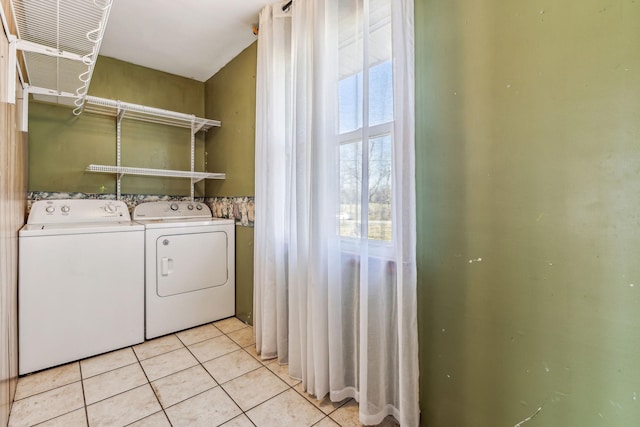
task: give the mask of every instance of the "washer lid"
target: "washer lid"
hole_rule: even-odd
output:
[[[99,222],[100,223],[52,224],[27,224],[19,232],[19,237],[31,237],[36,236],[59,235],[88,234],[126,232],[143,231],[145,227],[141,224],[129,222]]]

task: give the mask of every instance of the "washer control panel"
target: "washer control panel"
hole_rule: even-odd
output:
[[[27,224],[46,224],[69,223],[98,222],[121,222],[131,221],[130,213],[126,204],[122,201],[108,200],[82,199],[64,199],[60,200],[42,200],[33,202],[29,214]]]
[[[210,208],[205,204],[200,202],[184,201],[161,201],[153,202],[141,203],[134,208],[133,215],[133,220],[152,220],[175,219],[196,219],[200,218],[207,219],[213,217]]]

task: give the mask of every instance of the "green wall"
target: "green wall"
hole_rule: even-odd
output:
[[[115,175],[83,172],[88,164],[116,165],[116,127],[114,118],[84,113],[76,118],[70,108],[31,101],[29,113],[30,174],[29,179],[29,191],[85,192],[90,193],[115,193]],[[90,95],[192,114],[200,117],[204,116],[204,83],[142,67],[105,57],[98,58],[89,92]],[[152,168],[190,170],[190,130],[161,125],[144,123],[124,119],[122,130],[122,165]],[[125,176],[122,181],[122,192],[133,194],[151,194],[190,195],[190,181],[181,179],[149,177]],[[198,136],[196,143],[196,170],[204,171],[204,136]],[[204,183],[198,183],[196,195],[204,196]]]
[[[255,42],[241,53],[205,83],[206,115],[222,121],[222,127],[208,132],[206,139],[206,169],[211,172],[224,172],[227,178],[221,181],[211,180],[207,182],[206,190],[207,196],[233,197],[254,195],[254,165],[256,83],[257,45]],[[236,313],[239,318],[253,324],[253,227],[236,226]]]
[[[417,150],[420,389],[422,426],[512,426],[537,413],[525,426],[632,426],[640,423],[640,187],[640,2],[591,0],[539,1],[464,0],[450,1],[417,0],[416,7],[417,99]]]
[[[213,180],[208,183],[206,191],[208,196],[254,196],[255,140],[256,89],[257,43],[253,43],[205,83],[206,115],[222,122],[222,126],[208,132],[206,140],[206,167],[208,172],[224,172],[227,179],[218,181]]]

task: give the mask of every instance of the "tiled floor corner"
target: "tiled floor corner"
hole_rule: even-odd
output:
[[[101,426],[174,427],[222,426],[227,427],[312,426],[317,427],[360,426],[356,402],[350,399],[337,403],[327,400],[319,401],[302,391],[300,381],[290,378],[286,368],[273,360],[262,361],[255,351],[253,329],[236,318],[230,318],[148,341],[142,344],[53,368],[20,378],[8,426],[89,427]],[[390,427],[399,425],[388,416],[380,426]]]

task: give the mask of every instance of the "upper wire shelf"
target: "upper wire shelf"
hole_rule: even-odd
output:
[[[222,123],[216,120],[201,118],[188,114],[146,106],[114,100],[91,96],[87,96],[84,110],[87,112],[116,117],[120,116],[124,118],[185,128],[191,128],[194,134],[200,131],[206,131],[214,127],[219,127]]]
[[[59,102],[68,103],[71,98],[76,108],[73,114],[80,114],[87,94],[113,0],[9,0],[16,21],[17,37],[16,48],[22,52],[30,90],[34,94],[58,97]]]

